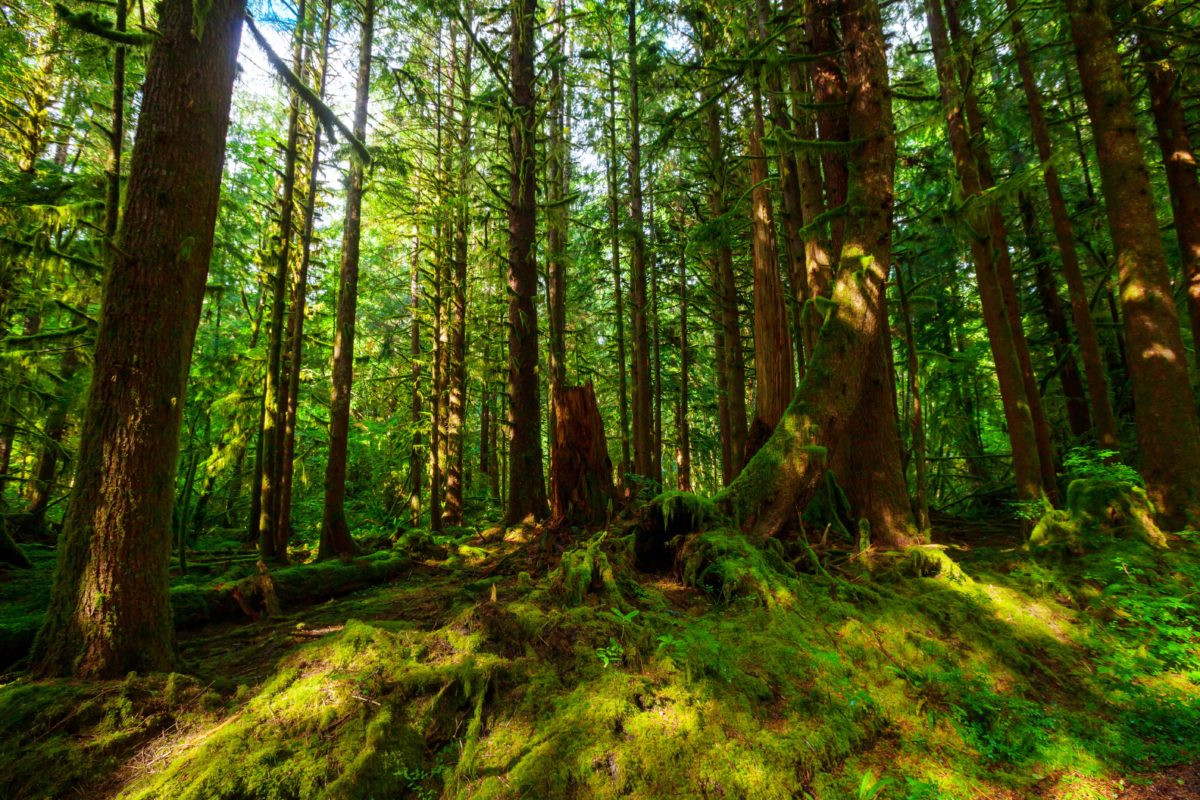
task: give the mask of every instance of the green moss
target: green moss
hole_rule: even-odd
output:
[[[1161,551],[1137,536],[1102,537],[1079,558],[1061,559],[977,547],[951,551],[931,546],[854,558],[870,572],[828,559],[824,574],[797,575],[776,539],[757,544],[732,528],[715,528],[682,543],[676,576],[633,572],[629,538],[603,532],[567,551],[557,569],[540,575],[521,561],[466,586],[453,573],[431,570],[418,581],[376,587],[295,618],[204,632],[193,666],[201,674],[225,673],[226,658],[252,640],[264,642],[260,679],[231,675],[226,690],[203,678],[174,675],[101,684],[18,683],[0,687],[0,736],[13,745],[0,755],[0,796],[21,798],[114,793],[127,798],[476,798],[856,797],[865,783],[885,782],[880,798],[958,798],[1108,791],[1119,776],[1200,758],[1200,664],[1195,605],[1178,601],[1200,591],[1200,548],[1184,539]],[[619,658],[597,657],[612,641],[621,645]],[[118,774],[124,784],[93,789]]]

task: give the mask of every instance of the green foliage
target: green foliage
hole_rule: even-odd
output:
[[[1135,469],[1121,462],[1117,451],[1088,447],[1074,447],[1063,456],[1063,465],[1067,475],[1073,480],[1078,479],[1092,480],[1144,487],[1144,482]]]

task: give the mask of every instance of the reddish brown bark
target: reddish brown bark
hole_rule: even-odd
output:
[[[1089,297],[1080,266],[1073,228],[1053,158],[1053,152],[1044,113],[1040,90],[1037,84],[1028,47],[1014,0],[1006,0],[1009,12],[1012,16],[1012,39],[1030,118],[1031,129],[1042,167],[1058,253],[1068,291],[1074,325],[1087,384],[1088,397],[1095,437],[1100,447],[1114,450],[1118,448],[1115,417],[1108,393],[1108,381],[1094,321],[1091,315]]]
[[[861,398],[868,376],[867,361],[888,320],[883,302],[887,267],[890,261],[895,149],[882,22],[876,0],[845,0],[840,14],[845,38],[845,72],[848,89],[848,124],[850,137],[863,143],[850,152],[848,213],[845,219],[843,257],[832,295],[834,305],[818,339],[794,399],[774,433],[733,484],[715,498],[721,507],[761,535],[773,535],[786,527],[814,493],[827,468],[824,454],[843,441],[847,423]]]
[[[1067,0],[1071,31],[1081,84],[1093,130],[1109,227],[1117,261],[1129,376],[1135,401],[1140,467],[1149,494],[1166,526],[1200,525],[1200,435],[1168,270],[1155,214],[1154,201],[1131,98],[1122,73],[1111,20],[1103,0]]]
[[[556,523],[591,527],[604,525],[611,514],[616,498],[604,427],[591,381],[581,387],[561,387],[555,392],[554,399],[556,421],[552,475],[551,514]]]
[[[1200,182],[1197,178],[1196,156],[1188,134],[1182,99],[1181,75],[1174,66],[1170,53],[1162,36],[1149,30],[1162,24],[1157,18],[1159,5],[1144,7],[1141,13],[1147,17],[1141,20],[1148,28],[1140,29],[1138,35],[1141,59],[1145,70],[1157,140],[1166,175],[1176,236],[1179,248],[1197,373],[1200,373]]]
[[[926,13],[932,40],[949,137],[957,173],[966,201],[965,210],[981,305],[996,368],[1002,403],[1008,428],[1018,496],[1024,499],[1038,498],[1044,488],[1037,433],[1027,397],[1021,364],[1013,338],[1014,328],[995,260],[991,212],[979,199],[984,191],[971,141],[940,0],[925,0]]]
[[[748,150],[751,185],[751,212],[756,386],[755,426],[761,426],[767,436],[779,422],[792,398],[794,386],[793,352],[788,322],[785,295],[778,267],[772,203],[768,186],[767,162],[761,143],[764,132],[764,119],[760,92],[757,87],[752,88],[753,108]],[[748,448],[746,459],[754,453]]]
[[[537,273],[534,245],[536,233],[536,169],[535,34],[536,0],[513,0],[512,9],[510,67],[513,118],[510,127],[510,173],[508,262],[509,398],[509,489],[505,519],[511,525],[527,519],[541,520],[547,512],[542,445],[538,372]]]
[[[30,657],[36,674],[115,678],[133,670],[170,670],[175,660],[168,587],[172,503],[185,385],[203,298],[213,237],[243,9],[241,0],[214,0],[205,17],[204,35],[196,39],[192,2],[164,0],[147,70],[118,249],[107,276],[96,345],[92,382],[83,424],[74,491],[65,518],[51,603]]]

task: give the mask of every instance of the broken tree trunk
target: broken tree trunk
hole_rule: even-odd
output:
[[[555,429],[552,475],[552,518],[557,522],[591,527],[605,524],[616,497],[604,428],[593,385],[590,381],[583,386],[558,388],[554,393]]]

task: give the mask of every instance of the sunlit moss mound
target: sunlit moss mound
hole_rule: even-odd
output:
[[[1200,591],[1200,547],[1179,536],[1164,551],[1139,538],[1115,538],[1078,558],[1034,557],[1013,550],[924,548],[829,562],[795,545],[751,543],[732,530],[717,528],[678,543],[682,574],[640,574],[632,536],[613,531],[580,540],[537,578],[517,559],[447,579],[445,592],[428,598],[418,584],[386,585],[338,602],[357,618],[319,630],[276,662],[268,679],[214,695],[203,682],[173,706],[133,692],[131,713],[106,724],[104,709],[62,722],[68,708],[89,702],[107,710],[125,688],[46,684],[0,687],[0,733],[19,743],[23,760],[0,760],[0,795],[14,798],[52,796],[33,774],[57,758],[71,767],[80,787],[88,764],[122,798],[699,798],[847,798],[1112,797],[1116,779],[1200,758],[1200,658],[1196,604],[1179,601]],[[102,747],[102,731],[126,737]]]

